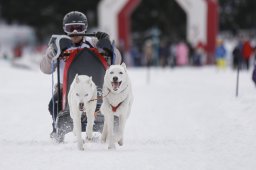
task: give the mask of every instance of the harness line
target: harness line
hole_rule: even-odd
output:
[[[106,96],[110,93],[110,89],[107,94],[105,96],[97,97],[96,99],[92,99],[87,102],[89,102],[97,100],[102,99],[106,97],[108,97]]]

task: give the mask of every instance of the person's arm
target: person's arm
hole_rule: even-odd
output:
[[[118,64],[120,65],[122,62],[122,57],[120,51],[115,47],[114,46],[114,51],[115,59],[113,64],[119,65]]]
[[[113,64],[121,64],[122,60],[122,58],[121,54],[118,49],[114,46],[114,48],[113,48],[108,34],[103,32],[97,32],[96,35],[97,38],[95,38],[92,40],[94,45],[98,48],[101,48],[107,51],[108,53],[109,51],[112,56],[112,54],[114,55],[114,59]]]
[[[40,63],[40,69],[43,73],[47,74],[51,74],[53,72],[52,65],[52,58],[54,57],[52,52],[52,48],[53,47],[49,46]],[[54,67],[54,71],[56,67],[56,66],[55,64]]]

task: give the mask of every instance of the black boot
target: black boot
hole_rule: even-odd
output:
[[[51,133],[50,134],[50,138],[55,138],[56,134],[56,129],[54,125],[54,123],[52,123],[52,127],[53,129]]]
[[[60,143],[64,141],[64,137],[65,133],[60,129],[59,128],[58,132],[54,125],[53,123],[52,125],[53,129],[50,135],[50,138],[54,140],[55,142]]]

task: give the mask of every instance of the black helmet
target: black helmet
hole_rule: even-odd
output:
[[[64,32],[65,32],[69,35],[73,34],[78,34],[85,33],[87,30],[88,24],[87,17],[82,13],[78,11],[73,11],[66,14],[63,19],[63,26]]]

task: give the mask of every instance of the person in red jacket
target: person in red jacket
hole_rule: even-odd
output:
[[[242,51],[243,60],[247,70],[249,70],[250,64],[250,58],[253,52],[253,48],[252,48],[250,43],[249,40],[245,40],[243,44]]]

